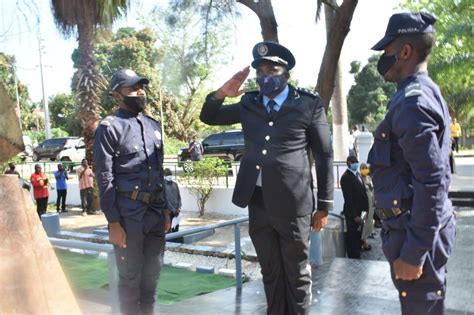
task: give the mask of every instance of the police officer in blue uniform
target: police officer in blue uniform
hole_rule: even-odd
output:
[[[252,66],[256,69],[258,90],[245,93],[237,104],[222,106],[225,97],[237,97],[247,91],[241,88],[251,70],[247,67],[237,73],[220,88],[207,96],[200,115],[202,121],[211,125],[225,125],[241,123],[245,142],[245,152],[241,162],[232,200],[237,206],[249,208],[249,233],[257,253],[261,267],[269,314],[308,314],[311,297],[311,275],[308,269],[308,249],[311,224],[317,232],[327,223],[327,212],[333,208],[333,162],[329,128],[320,96],[288,85],[289,71],[296,63],[291,52],[283,46],[272,42],[261,42],[254,46]],[[317,204],[313,195],[313,186],[308,155],[310,149],[313,153],[316,161],[317,185]]]
[[[375,201],[377,214],[383,221],[382,236],[384,253],[390,264],[392,279],[399,293],[402,314],[443,314],[446,289],[446,264],[452,249],[455,236],[455,219],[448,191],[450,180],[449,152],[450,146],[450,121],[448,109],[438,87],[429,77],[427,71],[427,60],[435,41],[434,34],[434,24],[436,19],[428,13],[400,13],[392,16],[389,21],[385,36],[371,49],[384,52],[378,62],[377,68],[386,81],[398,83],[397,91],[388,104],[386,116],[376,130],[374,145],[370,154],[370,161],[374,168]]]
[[[94,149],[95,171],[100,194],[101,207],[109,223],[109,241],[114,244],[119,274],[119,291],[120,309],[123,314],[152,314],[156,293],[157,283],[163,260],[165,241],[165,232],[170,228],[170,221],[164,189],[162,133],[160,125],[156,121],[142,113],[146,105],[146,95],[143,85],[149,83],[148,79],[137,75],[133,70],[123,69],[116,72],[110,80],[112,95],[118,103],[119,110],[101,121],[95,133]]]

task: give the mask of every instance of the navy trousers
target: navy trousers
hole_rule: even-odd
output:
[[[165,219],[162,213],[148,210],[139,222],[131,218],[121,218],[121,224],[127,235],[126,244],[127,248],[121,248],[114,246],[119,275],[118,292],[119,290],[120,309],[122,313],[127,315],[146,314],[153,314],[153,310],[160,271],[163,264],[163,259],[165,244]]]

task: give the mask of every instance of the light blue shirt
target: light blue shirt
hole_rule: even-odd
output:
[[[276,103],[275,107],[274,105],[274,110],[278,112],[286,99],[287,99],[289,92],[289,88],[287,84],[286,87],[273,99]],[[268,113],[269,111],[270,113],[270,107],[269,109],[268,103],[271,99],[264,95],[263,98],[263,104],[266,108]],[[261,187],[262,185],[262,173],[260,169],[260,171],[257,180],[256,185]]]
[[[275,107],[274,105],[274,110],[278,112],[280,109],[282,105],[287,98],[289,93],[289,88],[287,84],[286,87],[273,99],[276,103]],[[268,113],[269,111],[270,113],[270,107],[269,109],[268,103],[270,100],[271,99],[264,95],[263,98],[263,104],[266,108]]]

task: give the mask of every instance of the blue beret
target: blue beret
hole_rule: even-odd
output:
[[[110,83],[110,87],[112,91],[113,91],[120,87],[131,87],[139,83],[144,84],[148,84],[149,82],[148,78],[138,76],[133,70],[127,69],[122,69],[115,72],[115,73],[111,79]]]
[[[381,51],[397,37],[403,35],[411,34],[430,33],[434,33],[435,31],[433,25],[436,21],[436,18],[432,15],[428,13],[424,12],[411,12],[409,13],[401,13],[392,15],[389,21],[385,35],[377,44],[372,47],[372,51],[373,50]]]
[[[292,69],[295,65],[295,59],[292,53],[285,47],[279,44],[274,42],[265,41],[263,42],[257,43],[254,47],[252,52],[254,60],[251,64],[253,68],[257,68],[260,63],[265,60],[271,61],[285,66],[288,70]]]

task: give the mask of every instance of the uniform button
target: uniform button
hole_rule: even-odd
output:
[[[133,147],[136,149],[138,149],[138,147],[136,146]]]
[[[265,148],[263,151],[262,149],[262,154],[265,155],[267,154],[267,150]]]
[[[403,291],[402,290],[401,295],[402,297],[406,297],[407,296],[407,292]]]
[[[148,184],[148,187],[152,186],[150,185],[152,184]]]
[[[271,120],[268,124],[269,126],[273,126],[274,124],[273,120],[272,122]]]
[[[153,168],[150,166],[147,168],[150,170]]]
[[[120,154],[120,151],[115,152],[118,154]]]
[[[384,134],[383,132],[381,135],[382,138],[385,138],[386,136],[385,132]]]
[[[439,290],[435,293],[439,296],[442,296],[443,292],[440,290]]]
[[[123,256],[121,256],[121,260],[125,260],[125,257]]]
[[[256,165],[256,169],[259,170],[260,170],[260,166],[258,165]]]
[[[265,135],[265,140],[268,141],[270,140],[270,136],[268,134],[266,137]]]
[[[398,203],[397,199],[396,201],[395,199],[393,202],[394,205],[397,205]]]
[[[135,186],[135,189],[139,189],[139,186]]]

